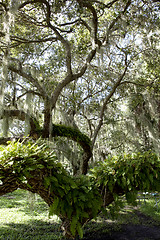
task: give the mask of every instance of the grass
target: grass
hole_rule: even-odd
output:
[[[48,216],[48,207],[38,195],[34,200],[35,195],[31,195],[26,191],[21,190],[17,190],[11,194],[0,197],[0,240],[44,240],[60,240],[64,238],[60,229],[60,220],[55,216],[49,219]],[[133,207],[127,206],[119,212],[115,220],[114,220],[109,217],[107,218],[102,214],[95,220],[90,221],[84,228],[84,240],[86,235],[88,237],[91,239],[99,233],[107,233],[111,231],[121,231],[121,225],[130,223],[133,224],[139,224],[138,216],[134,214],[135,208]],[[142,213],[151,217],[160,223],[160,202],[155,206],[155,198],[150,198],[145,204],[142,200],[138,208]]]
[[[18,190],[11,194],[8,194],[0,198],[0,240],[38,240],[42,239],[49,240],[54,240],[62,239],[62,233],[60,230],[60,222],[58,218],[54,217],[50,219],[48,217],[48,207],[40,197],[37,197],[36,202],[33,198],[34,195],[29,195],[28,191]]]
[[[149,199],[145,201],[141,201],[140,207],[139,207],[141,212],[148,216],[149,216],[155,220],[156,221],[160,221],[160,194],[157,198],[153,196],[149,196]]]

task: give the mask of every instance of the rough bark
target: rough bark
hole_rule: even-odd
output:
[[[26,183],[23,182],[16,173],[13,173],[13,171],[12,167],[5,169],[1,164],[0,166],[1,177],[0,192],[0,196],[14,191],[19,188],[21,189],[30,191],[30,192],[39,194],[44,201],[50,206],[53,204],[55,195],[54,190],[50,191],[50,187],[46,188],[44,184],[44,178],[51,175],[50,169],[46,168],[33,170],[34,171],[30,171],[30,176],[28,175],[25,176],[25,181]],[[70,228],[71,224],[71,220],[66,217],[60,215],[59,217],[60,217],[62,221],[62,225],[61,226],[63,231],[66,238],[73,239]],[[101,193],[104,207],[108,205],[112,202],[114,201],[113,195],[114,194],[109,191],[105,189],[104,188],[102,192],[100,188]],[[92,217],[89,217],[83,219],[82,225],[92,219]],[[120,192],[121,194],[122,190],[120,188],[116,188],[113,190],[117,193]],[[89,216],[90,216],[90,209],[88,212]],[[17,161],[21,161],[20,159]]]

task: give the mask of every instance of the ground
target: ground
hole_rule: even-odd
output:
[[[0,240],[63,240],[65,239],[60,229],[61,221],[55,216],[48,218],[48,207],[39,196],[31,195],[27,192],[22,190],[18,190],[10,194],[0,197]],[[144,203],[144,200],[140,201],[136,207],[126,205],[126,207],[120,211],[114,220],[108,215],[107,217],[102,214],[95,220],[90,221],[84,228],[84,236],[82,240],[160,240],[160,201],[156,207],[155,202],[156,204],[155,198],[152,197]]]
[[[128,217],[128,223],[116,224],[116,221],[103,223],[103,227],[96,231],[97,227],[97,223],[95,223],[95,232],[93,229],[93,225],[92,227],[92,231],[88,228],[85,233],[83,240],[160,240],[160,221],[156,221],[150,217],[140,212],[137,207],[134,207],[133,212],[130,213]],[[100,224],[102,224],[101,221]]]

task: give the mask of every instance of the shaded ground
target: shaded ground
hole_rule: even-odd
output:
[[[65,240],[60,229],[60,222],[54,218],[48,219],[48,206],[40,199],[32,202],[31,195],[28,202],[28,196],[26,192],[21,190],[18,190],[13,193],[0,198],[0,240]],[[84,236],[82,240],[160,240],[160,209],[159,204],[157,210],[155,207],[155,202],[149,201],[145,204],[139,205],[139,207],[127,206],[121,210],[117,217],[114,221],[109,217],[111,216],[105,217],[102,215],[97,218],[96,221],[91,221],[85,226],[84,231]],[[141,207],[144,207],[149,210],[149,213],[155,213],[150,215],[155,217],[156,221],[151,217],[142,213],[148,211],[143,211]]]
[[[97,223],[95,223],[95,230],[94,227],[94,223],[92,226],[92,230],[88,227],[85,232],[83,240],[160,240],[160,222],[156,221],[140,212],[136,209],[135,209],[133,213],[130,214],[130,219],[128,219],[128,223],[122,224],[116,224],[116,222],[107,222],[107,221],[103,223],[103,227],[98,228],[97,230]],[[102,225],[102,222],[100,222],[99,225]],[[134,225],[134,218],[136,223]]]

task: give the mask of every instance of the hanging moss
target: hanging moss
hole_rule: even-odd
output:
[[[31,136],[33,134],[37,134],[38,137],[42,136],[42,133],[43,131],[39,124],[39,123],[35,118],[31,118],[30,120],[31,130]]]

